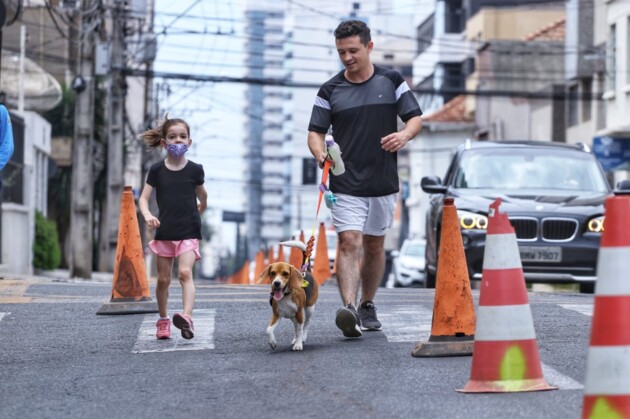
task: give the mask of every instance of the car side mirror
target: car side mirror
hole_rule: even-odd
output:
[[[630,194],[630,180],[626,179],[621,181],[617,183],[615,191],[614,190],[615,195],[626,195]]]
[[[420,185],[422,190],[427,193],[438,194],[436,193],[443,194],[447,191],[447,187],[443,185],[441,179],[437,176],[426,176],[421,179],[421,183]]]

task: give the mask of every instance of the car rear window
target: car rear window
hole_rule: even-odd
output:
[[[537,147],[515,147],[511,148],[495,148],[466,150],[462,155],[453,179],[454,188],[473,189],[543,189],[577,191],[608,192],[608,184],[598,164],[593,155],[587,153],[568,150]]]

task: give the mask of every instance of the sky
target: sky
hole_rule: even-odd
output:
[[[234,223],[221,223],[222,210],[242,211],[244,178],[243,149],[245,117],[243,107],[244,84],[221,82],[199,82],[156,78],[157,88],[161,111],[187,121],[191,127],[192,148],[187,155],[190,159],[204,165],[209,202],[208,216],[213,224],[221,227],[224,244],[233,250],[236,233]],[[244,11],[248,0],[156,0],[155,7],[154,32],[158,35],[158,53],[153,70],[158,72],[212,76],[240,77],[244,75],[243,54],[246,39],[244,35]],[[413,13],[419,0],[396,0],[395,11],[402,13]],[[316,8],[323,0],[299,0],[300,4]]]

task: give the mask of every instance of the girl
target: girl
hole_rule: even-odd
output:
[[[150,168],[139,202],[139,208],[148,226],[157,229],[154,240],[149,243],[150,248],[157,256],[157,268],[158,274],[156,292],[159,313],[160,317],[157,322],[157,339],[170,339],[170,319],[167,313],[167,304],[174,260],[177,257],[179,269],[178,276],[182,289],[183,313],[176,313],[173,317],[173,323],[181,332],[183,338],[191,339],[195,336],[192,317],[195,295],[195,288],[192,276],[192,269],[196,260],[200,259],[199,242],[201,238],[201,214],[207,207],[207,193],[204,187],[204,171],[202,166],[187,159],[185,154],[192,143],[189,126],[183,119],[169,119],[167,115],[159,127],[144,132],[141,136],[146,144],[154,148],[161,147],[166,149],[167,154],[165,159]],[[154,188],[159,212],[159,219],[150,212],[148,202]]]

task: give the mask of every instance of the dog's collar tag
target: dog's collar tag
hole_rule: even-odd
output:
[[[308,280],[304,279],[303,278],[302,285],[301,284],[302,288],[306,288],[310,285],[309,284]]]

